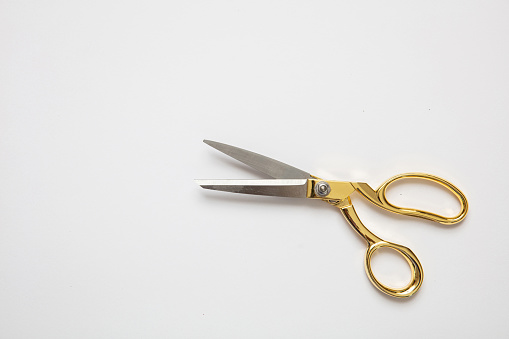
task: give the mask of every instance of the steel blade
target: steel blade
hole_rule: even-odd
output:
[[[237,160],[262,172],[274,178],[281,179],[305,179],[312,178],[310,174],[291,166],[265,156],[249,151],[240,148],[217,142],[208,140],[203,140],[206,144]]]
[[[276,179],[270,179],[268,180],[195,180],[202,188],[221,191],[246,194],[272,196],[299,198],[306,198],[307,194],[307,179],[292,179],[288,180]]]

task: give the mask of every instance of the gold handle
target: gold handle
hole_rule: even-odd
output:
[[[459,222],[466,216],[468,209],[468,203],[465,196],[456,186],[442,178],[436,176],[423,173],[408,173],[395,176],[389,179],[385,182],[375,191],[367,183],[351,183],[362,195],[375,204],[385,209],[395,213],[423,218],[445,224],[453,224]],[[454,194],[459,200],[461,208],[459,214],[453,217],[447,217],[430,212],[417,209],[399,207],[390,203],[387,199],[386,194],[387,189],[390,184],[398,180],[407,178],[414,178],[428,180],[440,184]]]
[[[423,280],[423,272],[422,267],[417,257],[409,248],[396,244],[385,241],[380,238],[367,229],[360,220],[351,202],[349,197],[343,201],[337,203],[337,208],[338,206],[349,223],[367,242],[368,246],[365,258],[365,268],[369,279],[379,290],[391,296],[400,298],[409,297],[415,293],[421,287]],[[411,280],[408,285],[402,288],[391,288],[381,283],[374,275],[371,266],[371,260],[375,251],[383,247],[391,248],[403,256],[411,268]]]
[[[381,291],[392,296],[402,298],[411,296],[419,289],[422,284],[423,278],[423,273],[421,264],[413,252],[409,248],[382,240],[381,242],[370,244],[366,253],[365,264],[365,268],[370,281]],[[388,287],[377,280],[371,269],[371,262],[372,256],[376,250],[383,247],[391,248],[402,255],[410,266],[412,279],[406,287],[400,289]]]

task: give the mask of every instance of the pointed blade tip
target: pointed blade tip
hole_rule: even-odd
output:
[[[204,186],[207,180],[199,179],[194,179],[194,182],[199,185],[203,187],[203,184]]]
[[[203,142],[209,145],[212,145],[210,144],[216,143],[214,141],[206,139],[203,139]]]

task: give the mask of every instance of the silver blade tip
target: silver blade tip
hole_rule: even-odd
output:
[[[195,180],[197,179],[193,180],[202,188],[207,190],[214,189],[214,186],[210,184],[210,181],[208,180]]]
[[[233,148],[235,147],[226,144],[215,141],[204,139],[203,142],[215,149],[220,151],[228,155],[228,153],[224,150],[229,147]]]
[[[203,142],[211,146],[212,146],[212,144],[218,143],[207,139],[204,139]]]

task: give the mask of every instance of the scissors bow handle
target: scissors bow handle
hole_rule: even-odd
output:
[[[409,248],[383,240],[374,234],[366,228],[359,218],[354,208],[351,203],[350,198],[342,204],[337,205],[349,223],[367,242],[368,247],[365,256],[365,270],[370,281],[381,291],[393,297],[404,298],[412,296],[421,287],[423,280],[423,270],[420,262],[417,257]],[[400,288],[393,288],[383,284],[377,279],[372,270],[371,265],[372,256],[377,250],[384,247],[394,250],[405,258],[411,269],[411,279],[407,286]]]
[[[465,196],[455,185],[444,179],[433,175],[422,173],[407,173],[403,174],[397,175],[384,182],[375,192],[367,183],[352,183],[353,186],[365,197],[373,203],[389,211],[400,214],[418,217],[438,222],[444,224],[453,224],[459,222],[466,216],[468,208],[468,203]],[[386,191],[389,185],[399,180],[409,178],[422,179],[434,182],[444,187],[456,196],[460,203],[461,210],[455,217],[447,217],[430,212],[417,209],[400,207],[393,204],[388,201],[386,195]]]
[[[383,241],[372,244],[368,247],[365,258],[365,268],[369,279],[377,288],[385,293],[395,297],[407,297],[413,295],[421,287],[423,280],[423,269],[417,257],[409,248],[393,243],[381,240]],[[384,247],[389,248],[396,251],[403,256],[409,265],[411,270],[411,279],[407,286],[400,289],[387,286],[383,284],[377,279],[372,270],[371,265],[372,257],[375,251]]]

